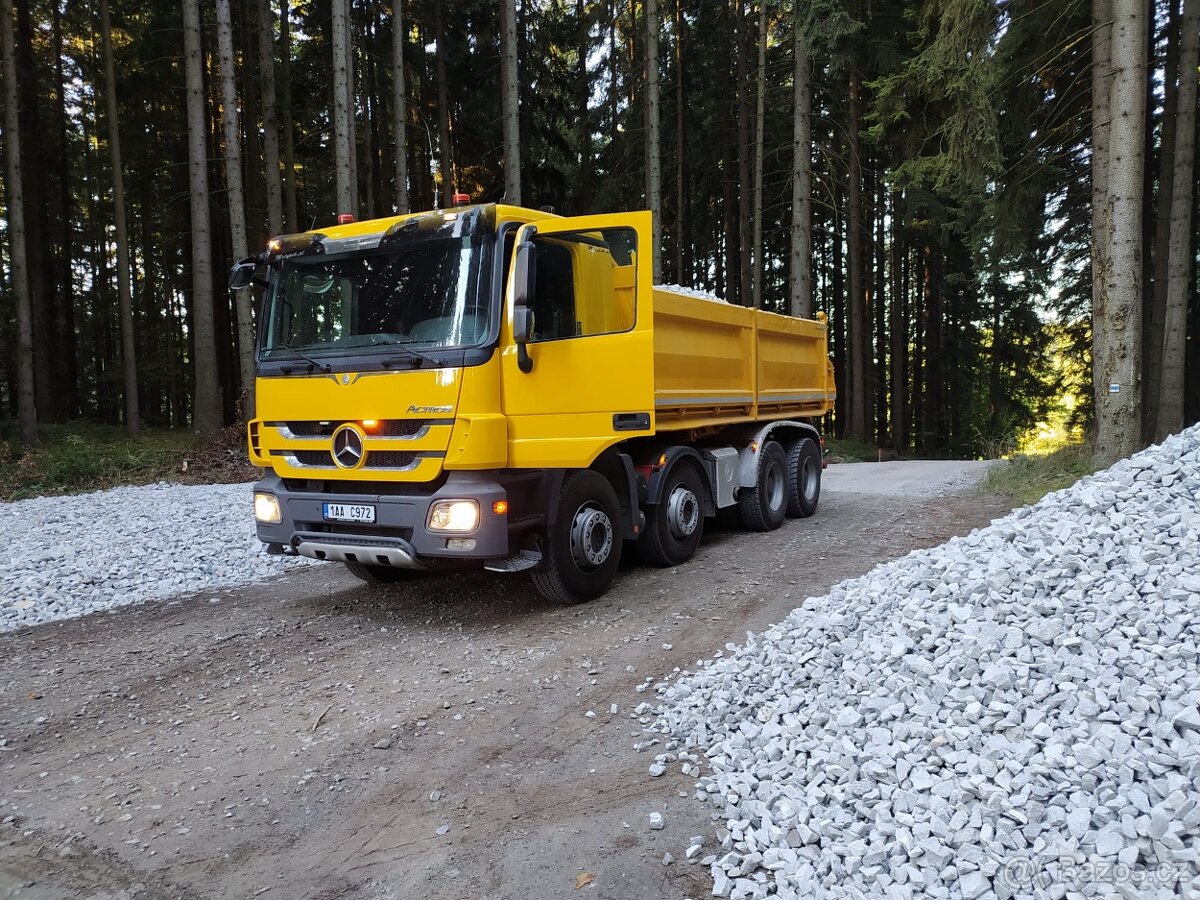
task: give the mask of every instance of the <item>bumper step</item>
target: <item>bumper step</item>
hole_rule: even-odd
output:
[[[485,564],[485,570],[502,573],[513,573],[531,569],[539,565],[542,559],[542,555],[539,551],[529,550],[523,550],[504,559],[490,561]]]

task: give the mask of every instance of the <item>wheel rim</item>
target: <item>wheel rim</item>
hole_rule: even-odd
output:
[[[675,486],[670,495],[667,508],[667,516],[668,526],[672,536],[679,540],[686,539],[695,533],[699,523],[700,515],[700,508],[698,499],[693,491],[685,484],[681,484]]]
[[[579,508],[573,518],[570,535],[572,557],[578,567],[584,571],[592,571],[602,566],[610,557],[614,541],[614,532],[610,517],[596,505],[589,503]]]
[[[771,462],[764,474],[764,486],[769,508],[773,510],[779,508],[783,505],[785,498],[786,481],[781,466],[776,462]]]
[[[803,497],[807,500],[812,500],[816,497],[818,481],[817,469],[811,459],[805,459],[802,466],[801,477],[801,485]]]

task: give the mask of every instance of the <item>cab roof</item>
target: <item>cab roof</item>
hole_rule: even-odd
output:
[[[317,226],[307,231],[280,237],[295,237],[299,235],[321,236],[328,240],[333,241],[384,234],[395,225],[409,220],[454,215],[470,210],[481,210],[485,216],[490,215],[496,225],[514,221],[523,223],[559,217],[553,213],[518,206],[494,204],[471,204],[365,220],[341,225]]]

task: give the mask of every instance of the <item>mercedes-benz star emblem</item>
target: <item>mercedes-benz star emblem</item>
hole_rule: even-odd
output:
[[[364,462],[365,452],[362,435],[353,427],[349,425],[344,425],[335,431],[332,440],[331,454],[334,461],[339,467],[346,469],[355,469]]]

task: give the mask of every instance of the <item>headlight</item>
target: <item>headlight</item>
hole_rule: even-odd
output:
[[[429,531],[463,533],[469,533],[477,528],[479,521],[479,506],[477,501],[468,499],[438,500],[431,505],[428,520]]]
[[[280,505],[278,500],[273,494],[258,492],[254,493],[254,511],[256,522],[264,524],[279,524],[282,518]]]

